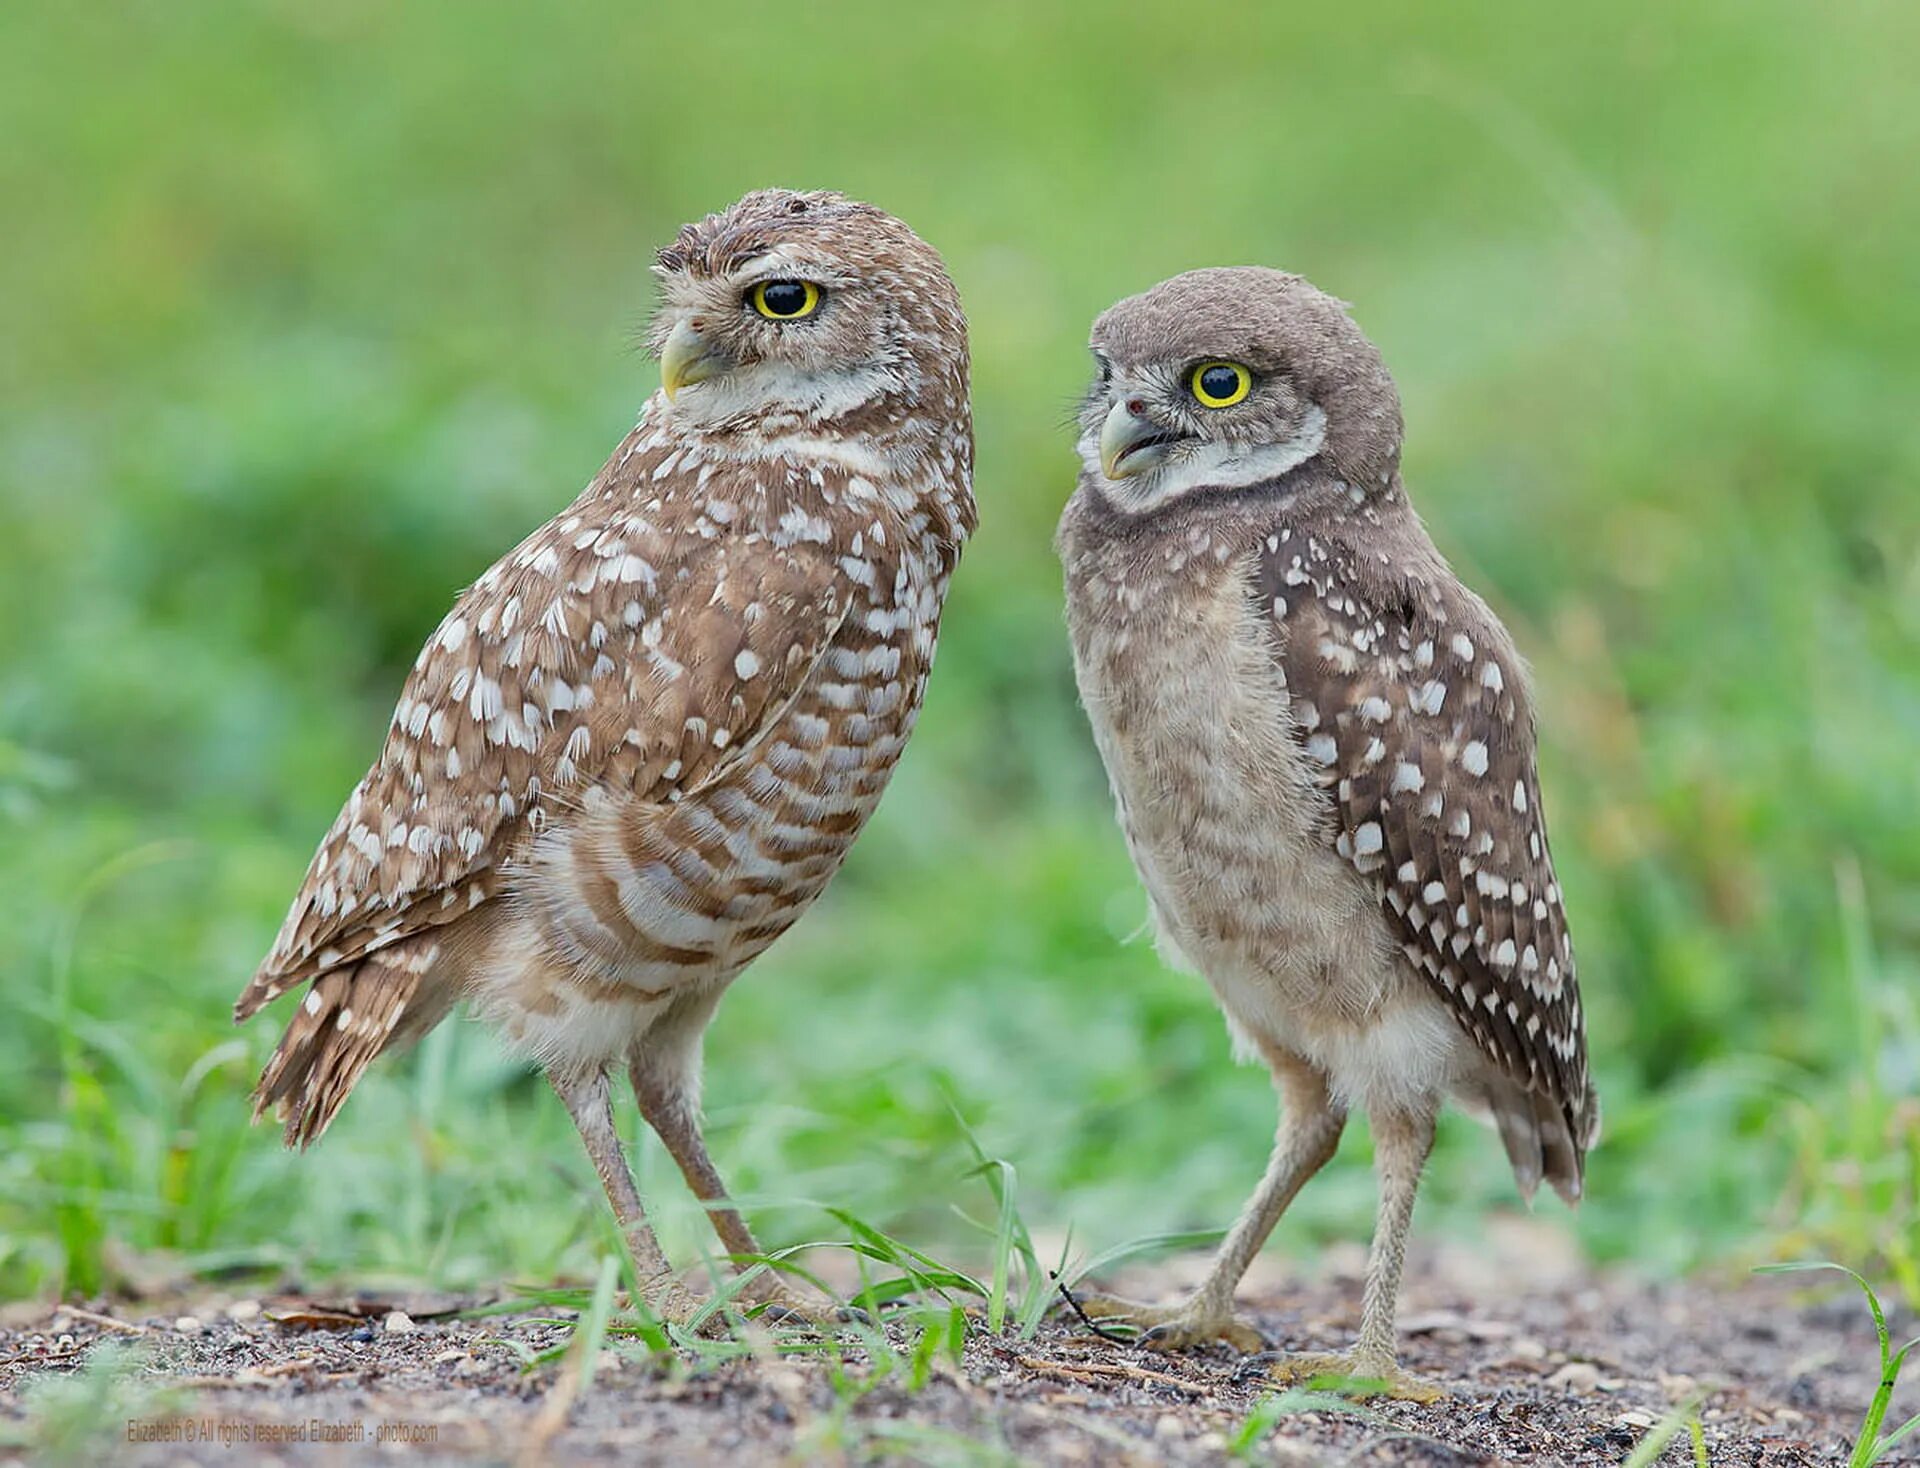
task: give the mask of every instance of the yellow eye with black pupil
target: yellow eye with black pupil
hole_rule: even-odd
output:
[[[749,300],[762,317],[773,320],[795,320],[809,316],[817,307],[822,293],[813,282],[789,280],[764,282],[754,287]]]
[[[1207,362],[1195,367],[1190,378],[1190,389],[1198,402],[1209,408],[1224,408],[1238,403],[1248,396],[1252,383],[1251,373],[1239,364],[1223,362]]]

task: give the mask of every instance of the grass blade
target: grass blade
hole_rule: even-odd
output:
[[[1913,1432],[1920,1423],[1920,1413],[1901,1425],[1890,1436],[1882,1437],[1881,1428],[1891,1404],[1892,1395],[1907,1358],[1920,1341],[1918,1336],[1893,1349],[1885,1314],[1874,1290],[1865,1278],[1847,1266],[1830,1261],[1805,1261],[1759,1266],[1754,1272],[1771,1274],[1828,1270],[1840,1272],[1854,1280],[1866,1297],[1876,1328],[1880,1361],[1878,1384],[1865,1416],[1849,1460],[1849,1468],[1871,1468],[1898,1442]]]
[[[1380,1420],[1375,1413],[1349,1398],[1328,1392],[1297,1387],[1290,1387],[1258,1401],[1228,1445],[1228,1452],[1236,1458],[1249,1459],[1285,1417],[1305,1413],[1327,1413],[1348,1415],[1373,1424]]]
[[[1004,1159],[983,1159],[977,1172],[986,1178],[998,1205],[993,1247],[991,1288],[987,1300],[988,1329],[993,1335],[1001,1333],[1005,1320],[1017,1221],[1014,1203],[1016,1176],[1012,1165]]]
[[[566,1348],[560,1374],[522,1439],[515,1460],[516,1468],[531,1468],[546,1461],[550,1440],[564,1427],[574,1403],[589,1390],[611,1316],[615,1289],[621,1274],[621,1255],[603,1255],[600,1271],[589,1307],[577,1322],[574,1333]]]
[[[610,1255],[602,1258],[600,1271],[588,1310],[577,1327],[575,1337],[580,1354],[578,1395],[584,1396],[590,1388],[611,1317],[614,1297],[620,1269],[618,1257]]]
[[[1684,1429],[1693,1429],[1696,1460],[1703,1459],[1705,1437],[1698,1427],[1698,1412],[1708,1393],[1703,1389],[1694,1392],[1676,1406],[1647,1433],[1624,1463],[1623,1468],[1649,1468],[1665,1450],[1668,1444]]]

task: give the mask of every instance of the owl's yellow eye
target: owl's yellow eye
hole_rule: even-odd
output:
[[[1239,364],[1215,361],[1203,363],[1194,368],[1189,381],[1190,390],[1198,402],[1208,408],[1225,408],[1241,402],[1249,394],[1252,383],[1251,372]]]
[[[821,299],[821,290],[813,282],[790,280],[762,282],[751,290],[749,298],[754,308],[762,317],[773,320],[797,320],[812,314]]]

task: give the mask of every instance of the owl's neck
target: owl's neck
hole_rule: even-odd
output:
[[[679,469],[699,468],[703,485],[725,468],[734,484],[755,486],[760,514],[776,524],[792,512],[808,518],[837,503],[880,526],[880,539],[891,537],[897,552],[922,554],[951,561],[976,526],[976,508],[971,492],[972,445],[967,417],[931,422],[915,417],[818,424],[800,422],[756,432],[692,428],[656,395],[645,407],[627,444],[646,455],[665,453]],[[607,487],[614,494],[646,494],[651,487],[650,468],[633,475],[617,474]]]

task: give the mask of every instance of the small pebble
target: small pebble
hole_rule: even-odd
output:
[[[1158,1418],[1154,1426],[1153,1435],[1157,1440],[1168,1441],[1184,1436],[1185,1427],[1175,1415],[1167,1414]]]
[[[1322,1468],[1326,1460],[1318,1447],[1277,1437],[1271,1440],[1270,1449],[1273,1462],[1281,1468]]]
[[[412,1334],[417,1328],[410,1316],[404,1311],[395,1309],[384,1317],[383,1328],[388,1334]]]
[[[1618,1415],[1614,1420],[1616,1426],[1645,1429],[1653,1427],[1657,1421],[1651,1414],[1637,1410],[1631,1410]]]
[[[799,1371],[790,1368],[768,1370],[765,1374],[764,1379],[767,1386],[784,1397],[791,1398],[804,1396],[806,1392],[806,1379]]]
[[[225,1310],[228,1318],[237,1322],[247,1321],[258,1317],[262,1312],[262,1307],[259,1301],[251,1299],[244,1299],[233,1303]]]
[[[177,1332],[185,1334],[197,1334],[203,1331],[204,1327],[203,1322],[197,1317],[190,1315],[184,1315],[175,1319],[174,1328]]]
[[[1200,1436],[1196,1441],[1196,1445],[1202,1452],[1223,1452],[1227,1446],[1227,1439],[1220,1433],[1210,1431]]]
[[[438,1365],[443,1365],[461,1360],[469,1355],[467,1351],[458,1347],[453,1347],[441,1352],[433,1358],[431,1364]]]
[[[1668,1401],[1677,1403],[1694,1393],[1697,1387],[1696,1379],[1686,1374],[1670,1374],[1662,1373],[1659,1377],[1659,1384]]]
[[[1563,1366],[1548,1379],[1547,1385],[1577,1392],[1589,1392],[1597,1389],[1601,1379],[1601,1372],[1597,1365],[1590,1362],[1572,1361]]]

